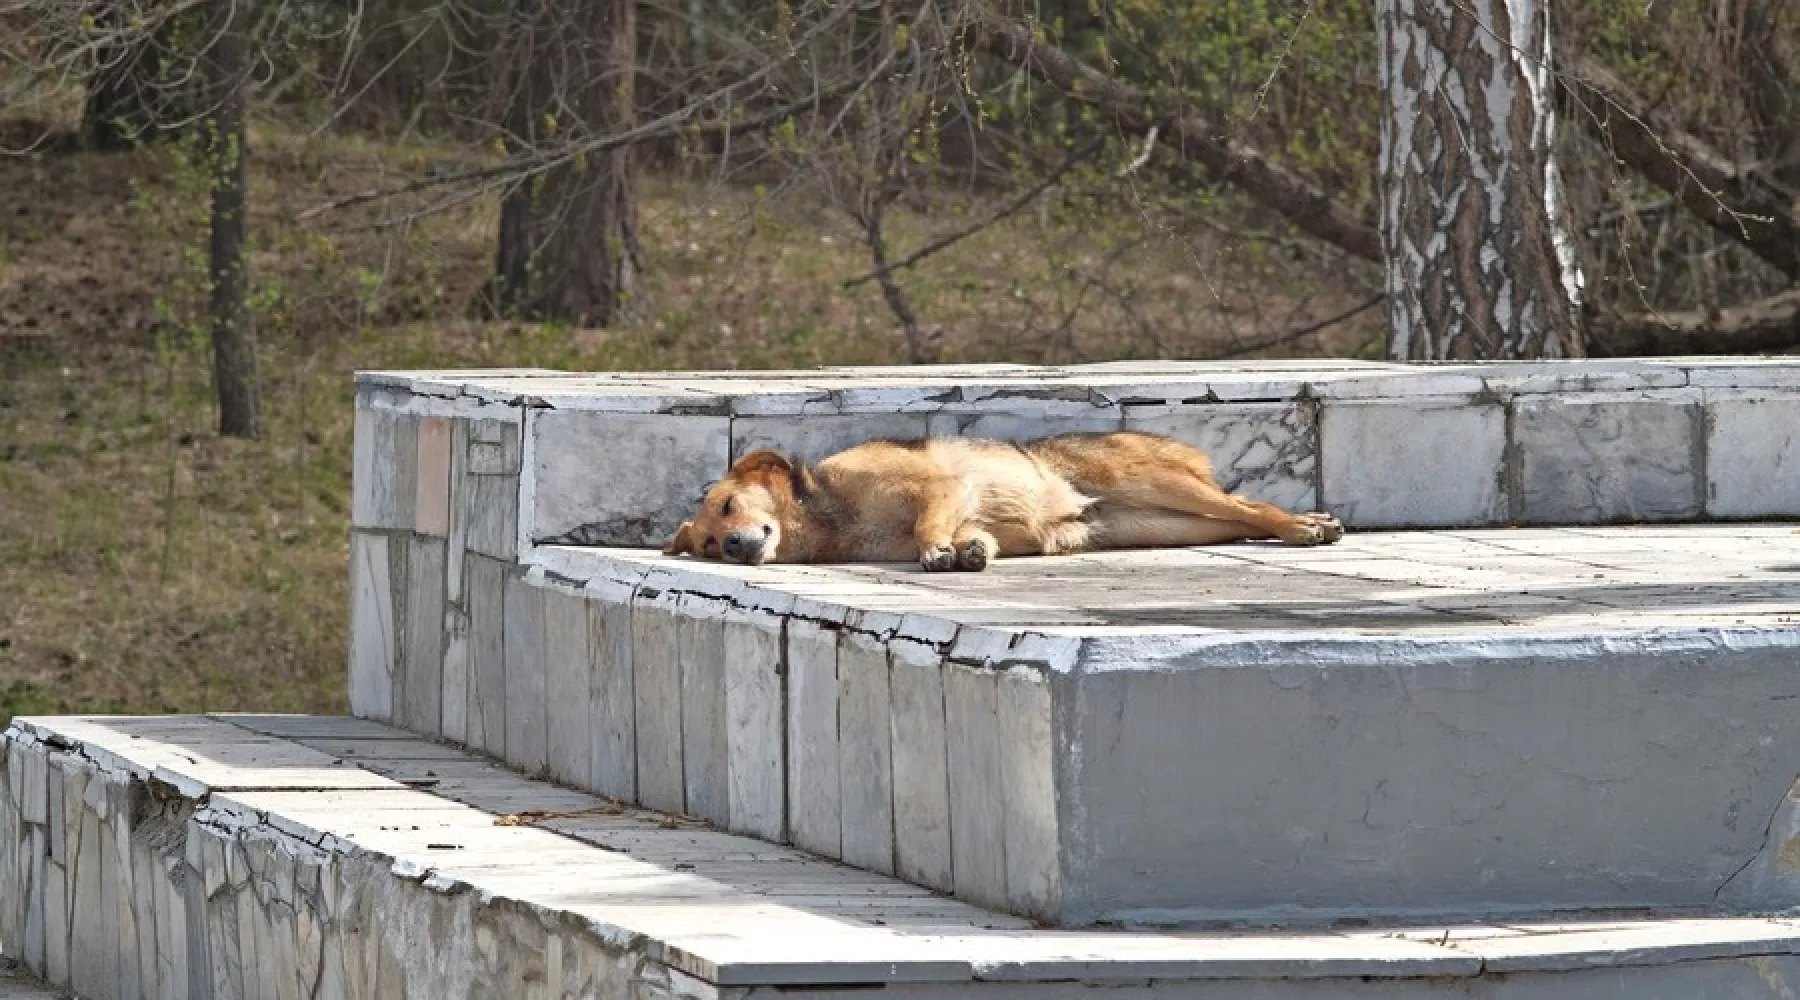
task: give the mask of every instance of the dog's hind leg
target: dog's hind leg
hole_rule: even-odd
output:
[[[1242,522],[1205,517],[1169,510],[1145,510],[1106,505],[1093,514],[1091,546],[1098,549],[1123,549],[1209,545],[1240,540],[1276,537],[1273,533]]]

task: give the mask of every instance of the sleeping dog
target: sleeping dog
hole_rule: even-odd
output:
[[[993,558],[1113,549],[1204,545],[1246,539],[1275,538],[1294,546],[1330,544],[1343,536],[1339,520],[1324,513],[1295,514],[1226,492],[1218,485],[1203,451],[1166,437],[1134,432],[1057,435],[1023,444],[964,438],[866,442],[809,467],[768,449],[744,455],[706,494],[694,519],[683,523],[663,551],[747,564],[918,561],[927,571],[982,571]]]

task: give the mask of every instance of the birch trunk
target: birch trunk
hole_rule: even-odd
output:
[[[1581,280],[1564,220],[1565,205],[1554,158],[1555,119],[1548,0],[1376,0],[1384,106],[1381,140],[1382,234],[1390,315],[1389,356],[1398,360],[1553,358],[1584,355],[1579,313]]]

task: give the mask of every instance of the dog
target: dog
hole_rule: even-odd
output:
[[[1208,457],[1198,449],[1165,436],[1136,432],[1062,434],[1020,444],[973,438],[869,441],[807,466],[766,448],[746,454],[706,493],[694,518],[681,524],[663,552],[754,565],[769,563],[918,562],[927,571],[981,571],[995,558],[1134,548],[1206,545],[1239,540],[1273,538],[1298,546],[1331,544],[1343,536],[1339,520],[1325,513],[1295,513],[1225,492],[1214,479]]]

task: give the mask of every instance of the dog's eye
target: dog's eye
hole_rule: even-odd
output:
[[[731,516],[734,502],[734,498],[727,498],[722,504],[720,510],[721,516]]]

